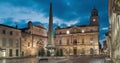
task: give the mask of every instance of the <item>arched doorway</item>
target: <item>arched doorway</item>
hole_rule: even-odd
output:
[[[76,55],[77,55],[77,47],[74,47],[73,50],[73,54]]]
[[[90,48],[90,54],[93,55],[94,53],[94,52],[93,48]]]
[[[59,52],[60,56],[61,56],[65,55],[63,53],[63,49],[60,49],[60,54]]]

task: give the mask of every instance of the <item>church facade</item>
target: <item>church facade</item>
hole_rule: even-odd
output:
[[[40,50],[40,48],[45,48],[46,47],[47,37],[46,29],[42,26],[40,25],[33,25],[31,21],[29,21],[28,24],[28,28],[25,28],[21,29],[21,35],[22,33],[21,37],[22,35],[21,44],[21,52],[22,56],[34,56],[38,55],[38,54]]]
[[[99,18],[97,9],[94,8],[91,13],[90,20],[90,24],[88,25],[75,26],[63,27],[65,28],[57,27],[55,30],[55,41],[54,41],[56,49],[58,49],[55,51],[62,52],[63,52],[63,55],[99,55],[99,21],[98,23]]]

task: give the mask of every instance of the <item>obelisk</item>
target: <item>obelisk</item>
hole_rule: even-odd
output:
[[[52,54],[54,49],[54,45],[53,34],[53,21],[52,8],[52,2],[50,2],[50,7],[49,20],[49,24],[48,35],[48,39],[47,48],[50,52]]]

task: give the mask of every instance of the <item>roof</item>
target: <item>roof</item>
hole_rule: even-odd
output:
[[[19,30],[19,29],[14,27],[2,24],[0,24],[0,26],[2,26],[10,28]]]
[[[45,28],[41,25],[33,25],[40,28],[47,29]]]
[[[56,29],[66,29],[74,27],[90,27],[94,25],[79,25],[77,26],[70,26],[61,28],[59,25]]]

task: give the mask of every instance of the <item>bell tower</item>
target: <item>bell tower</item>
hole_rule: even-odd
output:
[[[92,10],[90,18],[90,25],[95,26],[99,26],[99,22],[97,21],[99,21],[98,10],[96,8],[92,9]]]

